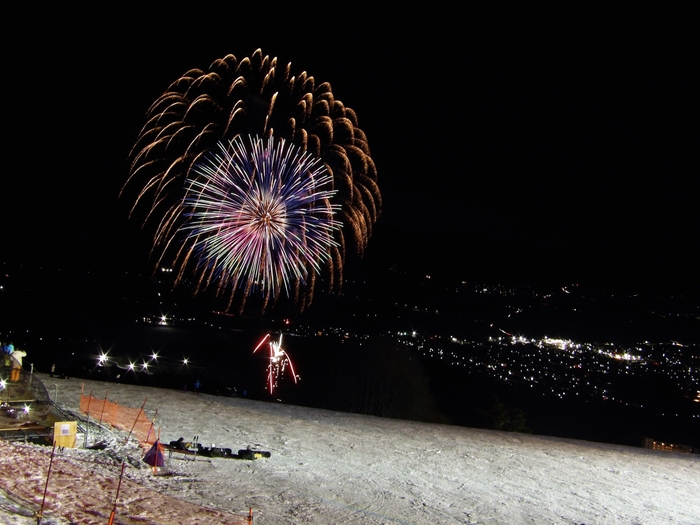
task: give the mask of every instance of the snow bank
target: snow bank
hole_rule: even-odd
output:
[[[170,461],[175,477],[152,477],[148,468],[127,467],[127,477],[167,497],[157,510],[169,513],[165,520],[152,523],[190,523],[186,504],[200,505],[227,517],[241,517],[252,506],[256,525],[305,523],[337,524],[534,523],[571,524],[700,524],[700,459],[695,455],[684,455],[603,444],[369,417],[293,406],[135,386],[85,381],[85,389],[98,396],[109,390],[109,398],[127,406],[140,407],[146,397],[149,418],[158,409],[156,425],[161,427],[161,441],[198,437],[205,446],[213,444],[237,450],[249,446],[271,451],[271,458],[253,461],[173,455]],[[85,455],[101,457],[100,478],[90,474],[85,485],[104,493],[118,474],[120,462],[106,458],[136,454],[121,446],[123,438],[113,439],[106,452],[65,451],[60,458],[75,465]],[[82,379],[58,380],[42,377],[50,392],[58,391],[58,405],[77,412]],[[124,496],[123,512],[139,513],[139,523],[151,523],[141,516],[153,503],[140,500],[143,490],[136,486]],[[10,477],[1,484],[5,491],[15,491],[25,477],[37,482],[39,474],[25,466],[15,470],[3,470]],[[102,514],[112,510],[102,496],[80,498]],[[0,450],[1,465],[15,464],[17,455],[5,446]],[[53,487],[57,504],[66,509],[75,504],[64,500]],[[40,451],[46,459],[49,448]]]

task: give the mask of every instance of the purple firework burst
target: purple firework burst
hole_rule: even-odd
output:
[[[179,230],[186,235],[178,256],[183,266],[194,263],[201,287],[216,281],[219,290],[229,289],[242,291],[244,296],[257,291],[268,301],[282,290],[287,294],[309,284],[310,276],[321,271],[321,267],[330,260],[331,248],[339,246],[333,235],[343,225],[334,218],[341,206],[330,203],[336,191],[331,189],[332,179],[323,162],[281,138],[237,137],[230,141],[222,141],[206,159],[194,167],[186,185],[184,204],[186,220]]]
[[[287,289],[299,309],[303,310],[312,304],[316,282],[328,291],[340,293],[346,255],[363,256],[382,207],[376,169],[365,133],[360,127],[356,113],[335,96],[328,82],[320,82],[307,72],[294,70],[291,63],[284,64],[258,49],[252,55],[238,59],[231,54],[216,60],[206,70],[190,69],[168,87],[147,111],[146,121],[130,153],[129,176],[120,194],[134,203],[129,214],[153,236],[152,255],[159,266],[176,267],[174,286],[192,278],[199,283],[195,293],[205,288],[215,288],[223,295],[233,290],[241,301],[230,298],[229,305],[243,311],[253,289],[263,292],[265,311],[268,301],[282,295],[276,292]],[[310,194],[334,189],[333,202],[339,204],[336,217],[343,228],[331,226],[334,243],[325,238],[324,227],[316,226],[294,240],[286,223],[273,224],[273,218],[282,217],[280,209],[270,209],[267,241],[245,250],[238,244],[236,253],[226,256],[223,247],[227,241],[215,241],[217,220],[200,214],[211,205],[197,207],[194,203],[213,199],[210,189],[192,183],[208,162],[210,171],[213,151],[225,161],[226,155],[218,144],[224,141],[224,150],[236,149],[227,142],[236,136],[282,139],[322,163],[331,181],[324,187],[315,179]],[[321,192],[311,214],[318,219],[329,215],[325,194]],[[271,250],[282,247],[296,255],[284,259]],[[314,263],[308,256],[322,252],[324,258]],[[266,190],[267,206],[271,206],[274,194]],[[268,258],[257,262],[251,260],[255,253]],[[278,197],[279,202],[293,201],[295,196]],[[284,220],[300,222],[301,214]],[[237,159],[243,164],[254,165],[253,161]],[[330,246],[330,255],[318,245]],[[259,308],[249,303],[249,313]],[[306,216],[306,228],[314,220]],[[288,233],[282,244],[282,230]],[[230,152],[229,156],[248,157]],[[321,266],[323,278],[316,273]]]

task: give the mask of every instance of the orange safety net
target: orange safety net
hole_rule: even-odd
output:
[[[101,399],[95,398],[91,393],[88,395],[81,394],[80,405],[80,411],[86,414],[93,420],[103,424],[107,424],[114,428],[129,432],[142,444],[147,444],[151,445],[156,442],[157,436],[153,421],[148,418],[143,407],[139,409],[119,405],[116,401],[107,401],[107,395]]]

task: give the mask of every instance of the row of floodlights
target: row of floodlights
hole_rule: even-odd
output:
[[[97,358],[98,362],[98,366],[102,366],[110,360],[109,355],[103,351]],[[150,357],[150,361],[148,362],[143,362],[140,366],[142,370],[148,370],[149,363],[152,361],[157,361],[158,357],[157,353],[153,353]],[[127,366],[128,370],[136,371],[138,364],[130,362]],[[186,366],[189,364],[189,360],[186,358],[182,358],[182,365]]]

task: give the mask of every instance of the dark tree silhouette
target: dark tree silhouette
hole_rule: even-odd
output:
[[[417,357],[412,355],[409,349],[389,339],[374,343],[352,339],[346,339],[330,345],[320,355],[324,373],[316,375],[314,392],[323,392],[308,403],[323,408],[386,417],[435,422],[447,422],[436,410],[428,379]]]

